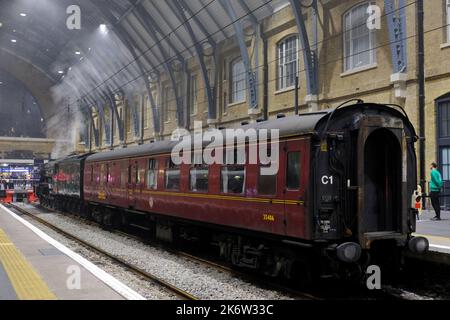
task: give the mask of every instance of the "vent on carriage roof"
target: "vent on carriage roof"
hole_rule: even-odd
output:
[[[241,122],[241,124],[242,126],[249,125],[249,122],[248,121],[245,121]]]
[[[277,119],[285,118],[287,116],[284,114],[277,114]]]
[[[259,123],[263,122],[266,120],[264,119],[257,119],[256,122]]]

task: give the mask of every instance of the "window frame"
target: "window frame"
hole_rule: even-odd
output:
[[[164,176],[164,186],[165,190],[174,191],[180,191],[181,189],[181,166],[178,165],[178,166],[173,163],[171,158],[169,157],[166,161],[166,166]],[[177,188],[168,188],[168,177],[167,173],[170,171],[178,171],[179,173],[179,179]]]
[[[109,184],[110,182],[110,164],[108,163],[106,163],[106,184]]]
[[[120,186],[123,190],[124,189],[127,187],[128,171],[127,167],[128,167],[126,162],[124,161],[123,160],[120,164]]]
[[[105,175],[105,163],[101,163],[100,166],[100,185],[102,185],[106,182]]]
[[[201,193],[205,194],[209,193],[210,183],[210,169],[208,165],[194,165],[189,168],[189,191],[193,193]],[[195,170],[201,170],[204,169],[208,172],[207,173],[208,186],[206,190],[193,190],[192,185],[192,171]]]
[[[270,194],[265,194],[260,192],[260,183],[262,175],[261,174],[261,169],[270,167],[270,165],[259,165],[257,169],[258,170],[257,175],[256,187],[257,193],[259,196],[268,197],[275,197],[278,193],[278,174],[272,175],[270,176],[274,177],[275,181],[275,192]]]
[[[354,30],[357,26],[353,25],[353,21],[350,22],[350,26],[347,32],[347,25],[346,21],[347,17],[350,17],[350,21],[353,13],[358,9],[362,7],[367,7],[375,3],[369,1],[364,1],[353,6],[342,14],[342,22],[343,62],[343,69],[342,67],[344,73],[355,71],[369,67],[377,63],[376,48],[376,34],[375,30],[368,30],[369,40],[369,48],[363,50],[358,53],[355,53],[353,47],[353,36]],[[358,55],[369,51],[370,59],[369,63],[362,65],[358,66],[354,66],[353,58]],[[347,33],[350,38],[348,42],[350,43],[349,55],[346,54],[347,50]],[[347,59],[350,59],[349,63],[349,67],[347,67]]]
[[[445,5],[445,9],[446,17],[445,19],[447,27],[446,28],[446,41],[449,45],[450,43],[450,0],[446,0]]]
[[[149,158],[147,164],[147,172],[146,179],[147,177],[146,186],[148,190],[157,190],[158,188],[158,172],[159,172],[158,168],[159,164],[158,163],[158,159],[154,158]],[[150,183],[149,175],[152,170],[154,173],[154,185],[150,186],[149,181]],[[154,165],[152,166],[149,164],[153,163]]]
[[[235,165],[224,165],[220,166],[220,193],[224,195],[228,195],[239,196],[245,197],[246,193],[247,175],[247,165],[239,165],[233,164]],[[243,167],[244,175],[244,180],[242,189],[243,189],[241,193],[225,192],[223,189],[223,170],[226,169],[231,168],[235,168],[238,167]]]
[[[298,34],[292,34],[285,37],[277,43],[276,49],[277,51],[277,91],[287,90],[295,87],[295,77],[297,77],[299,72],[299,39]],[[295,61],[291,61],[286,64],[287,48],[287,44],[291,39],[295,38],[295,52],[296,56]],[[293,63],[296,63],[295,72],[294,83],[287,85],[286,77],[288,66]],[[283,49],[283,55],[281,55],[281,49]],[[283,76],[280,75],[283,74]]]
[[[128,185],[132,184],[132,166],[130,163],[128,166]]]
[[[286,190],[291,191],[300,191],[302,186],[302,179],[301,175],[302,165],[302,152],[300,151],[296,151],[292,150],[294,151],[288,151],[286,155],[286,167],[285,174],[286,180],[285,184]],[[291,176],[289,168],[289,159],[290,161],[289,156],[292,154],[298,154],[298,166],[299,164],[297,175],[298,173],[298,187],[294,188],[292,188],[288,185],[289,181],[289,176]]]
[[[229,105],[245,103],[247,98],[247,83],[245,67],[244,63],[241,57],[233,59],[230,63],[230,75],[229,80],[230,78],[229,84],[230,82],[229,89]],[[235,83],[240,83],[243,82],[244,84],[242,91],[242,99],[237,99],[238,97],[234,94],[240,94],[241,90],[235,92],[235,87],[236,87]],[[242,78],[236,78],[235,72],[235,68],[238,64],[242,64]],[[241,76],[241,72],[236,75]]]
[[[137,160],[135,163],[135,183],[136,185],[141,184],[142,180],[141,182],[141,175],[139,167],[139,163]]]

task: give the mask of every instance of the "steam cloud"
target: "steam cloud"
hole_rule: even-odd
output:
[[[76,150],[80,139],[79,134],[84,132],[88,120],[86,113],[95,110],[95,106],[102,105],[106,108],[110,108],[106,95],[121,93],[126,97],[138,90],[142,90],[145,86],[141,72],[131,53],[114,33],[110,31],[106,33],[99,30],[82,40],[83,44],[76,48],[72,47],[68,49],[73,57],[75,52],[79,51],[79,61],[71,66],[67,65],[62,69],[61,65],[54,64],[53,70],[56,74],[60,70],[64,70],[65,73],[60,83],[52,88],[52,93],[57,109],[52,118],[48,120],[47,124],[49,131],[52,136],[58,137],[58,141],[52,153],[52,157],[56,159],[67,155]],[[78,48],[86,47],[86,43],[90,45],[84,51]]]

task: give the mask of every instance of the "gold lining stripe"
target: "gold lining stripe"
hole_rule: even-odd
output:
[[[9,239],[3,230],[0,229],[0,262],[3,266],[19,299],[22,300],[56,300],[56,296],[51,292],[47,285],[31,265]]]
[[[232,201],[253,202],[278,204],[293,205],[304,205],[304,201],[288,200],[273,199],[259,198],[251,198],[221,195],[202,194],[196,193],[184,193],[176,192],[158,191],[142,190],[141,193],[150,195],[161,196],[166,196],[183,197],[192,198],[211,199]],[[123,189],[113,189],[112,192],[127,192]]]

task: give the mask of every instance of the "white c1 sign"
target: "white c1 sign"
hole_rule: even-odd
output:
[[[334,181],[334,180],[333,176],[323,176],[321,180],[322,184],[325,185],[333,185]]]

